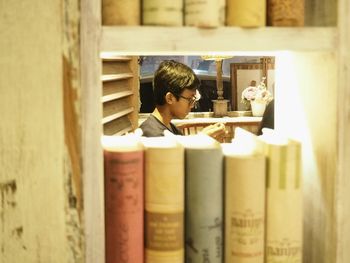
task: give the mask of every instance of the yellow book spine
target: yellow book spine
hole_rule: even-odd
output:
[[[145,263],[183,263],[184,257],[184,150],[180,145],[173,147],[164,147],[160,148],[154,147],[146,147],[145,160],[145,239],[146,246],[145,253]]]

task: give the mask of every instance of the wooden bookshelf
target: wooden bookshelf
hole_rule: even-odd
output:
[[[306,175],[304,194],[305,199],[304,220],[306,224],[304,230],[304,262],[313,263],[350,263],[350,250],[346,249],[349,242],[350,225],[347,219],[350,215],[350,194],[348,190],[350,183],[347,174],[350,169],[350,123],[348,119],[350,100],[350,90],[348,84],[350,80],[350,30],[348,16],[350,12],[350,1],[338,0],[337,18],[324,18],[320,15],[322,7],[334,1],[318,0],[318,8],[314,8],[318,14],[311,17],[315,24],[323,27],[283,28],[273,28],[269,27],[252,29],[222,27],[215,29],[200,29],[191,27],[101,26],[101,0],[89,0],[82,4],[82,48],[83,82],[84,103],[83,126],[85,150],[83,154],[84,172],[84,185],[86,228],[86,263],[103,262],[104,236],[103,205],[103,172],[100,153],[100,130],[93,128],[101,125],[102,113],[98,109],[102,95],[95,90],[102,84],[100,77],[100,59],[99,55],[101,51],[114,51],[116,56],[157,55],[197,55],[215,52],[241,55],[272,54],[281,51],[291,51],[290,57],[284,57],[281,61],[288,64],[276,64],[289,71],[282,86],[290,95],[295,89],[304,96],[314,96],[297,102],[305,110],[303,118],[293,118],[295,110],[288,114],[288,119],[278,116],[279,126],[287,130],[288,135],[301,136],[296,128],[300,125],[309,129],[306,136],[311,156],[304,164],[303,170]],[[292,77],[303,78],[294,83]],[[276,106],[281,108],[281,112],[288,112],[283,106]],[[290,68],[288,62],[296,62]]]
[[[101,78],[102,84],[102,94],[101,99],[103,110],[103,117],[102,119],[103,131],[105,135],[120,135],[133,130],[137,127],[138,114],[135,110],[138,103],[138,90],[139,86],[137,57],[133,57],[119,56],[114,53],[103,52],[101,53],[102,67],[102,74]]]

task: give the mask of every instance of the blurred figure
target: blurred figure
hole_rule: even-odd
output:
[[[258,131],[258,135],[262,135],[262,130],[263,128],[267,128],[274,129],[274,98],[266,107],[265,111],[263,115],[261,123]]]

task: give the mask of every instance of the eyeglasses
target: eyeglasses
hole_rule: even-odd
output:
[[[194,96],[195,97],[188,98],[181,95],[178,95],[179,97],[184,99],[188,101],[189,105],[191,106],[195,105],[198,99]]]

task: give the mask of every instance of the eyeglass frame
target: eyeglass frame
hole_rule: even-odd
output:
[[[194,96],[190,98],[182,96],[183,95],[176,95],[179,96],[181,98],[182,98],[188,101],[189,105],[192,106],[193,106],[197,103],[198,99]]]

